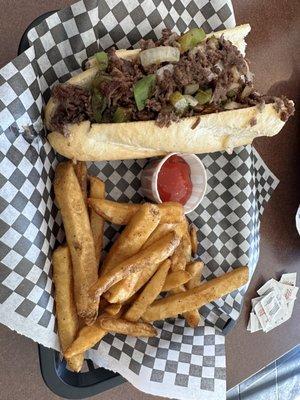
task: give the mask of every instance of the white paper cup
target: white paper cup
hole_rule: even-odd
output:
[[[200,159],[195,154],[177,153],[171,153],[161,159],[156,159],[149,162],[143,170],[141,174],[141,186],[143,195],[152,201],[158,203],[162,203],[157,186],[158,175],[164,163],[173,155],[177,155],[184,159],[188,164],[191,170],[192,192],[190,197],[184,206],[183,205],[185,214],[189,213],[196,209],[202,200],[205,194],[207,185],[207,178],[206,171]]]

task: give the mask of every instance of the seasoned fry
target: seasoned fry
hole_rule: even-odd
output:
[[[129,307],[137,298],[138,297],[138,293],[137,292],[135,293],[128,298],[127,300],[122,303],[122,305]]]
[[[86,163],[81,161],[77,161],[77,163],[73,165],[75,173],[77,177],[80,187],[82,191],[85,203],[87,203],[87,168]]]
[[[190,238],[188,231],[186,231],[186,234],[183,234],[182,239],[182,243],[183,251],[185,255],[186,261],[186,263],[189,263],[191,261],[192,255],[191,241]]]
[[[195,309],[187,311],[183,313],[182,314],[187,323],[190,327],[194,328],[198,326],[200,322],[200,316],[199,312],[197,308],[195,308]],[[178,293],[182,293],[186,292],[186,290],[184,286],[180,286],[172,291],[171,293],[175,294]]]
[[[141,206],[141,204],[121,203],[116,202],[108,200],[102,200],[91,198],[88,199],[88,204],[94,209],[96,213],[100,215],[106,220],[112,223],[119,225],[126,225]],[[161,215],[161,223],[176,223],[181,222],[184,217],[183,208],[179,203],[171,202],[168,202],[157,205],[160,209]]]
[[[200,276],[202,268],[200,268],[201,264],[200,262],[193,262],[186,266],[186,268],[192,275],[192,277],[190,281],[188,281],[184,288],[183,286],[180,291],[183,292],[187,289],[192,289],[200,285]],[[195,310],[188,311],[183,313],[182,315],[186,320],[189,326],[194,328],[199,325],[200,321],[200,315],[198,309],[193,309]]]
[[[58,165],[55,175],[54,188],[57,202],[61,212],[68,246],[70,250],[73,268],[74,286],[74,294],[78,316],[84,320],[87,325],[91,325],[96,320],[98,309],[98,301],[90,297],[89,292],[89,288],[97,281],[98,275],[98,270],[96,260],[94,243],[87,209],[85,205],[83,196],[71,162],[65,162]]]
[[[122,304],[110,304],[105,308],[105,312],[110,315],[114,315],[118,314],[121,310],[122,306]]]
[[[64,354],[65,358],[68,359],[87,350],[91,348],[96,344],[106,335],[107,331],[101,328],[98,322],[101,318],[110,316],[107,314],[103,314],[98,317],[95,322],[92,326],[86,326],[81,329],[76,339],[66,351]],[[119,312],[109,318],[119,318],[121,315],[121,309]]]
[[[208,282],[204,283],[200,286],[186,291],[186,292],[172,295],[163,299],[156,300],[153,304],[149,306],[142,318],[147,322],[157,320],[161,320],[167,318],[176,316],[200,307],[225,295],[237,289],[247,283],[248,279],[248,267],[240,267],[217,278],[213,279]]]
[[[70,346],[65,352],[64,355],[67,360],[91,348],[96,344],[104,337],[107,332],[95,324],[91,326],[86,326],[81,329],[77,337]]]
[[[117,225],[127,225],[132,217],[136,213],[140,206],[140,204],[121,203],[108,200],[102,200],[91,198],[89,198],[88,201],[89,206],[92,207],[95,212],[106,220]]]
[[[143,248],[145,248],[166,234],[172,231],[175,231],[178,236],[182,237],[185,231],[184,225],[181,223],[173,223],[175,224],[167,223],[160,223],[150,236],[143,246]]]
[[[201,281],[201,276],[204,265],[203,262],[199,261],[195,261],[190,263],[186,266],[186,271],[190,273],[191,277],[191,278],[185,285],[186,289],[192,289],[200,285]]]
[[[198,309],[195,309],[184,312],[182,315],[185,319],[187,322],[187,323],[189,326],[194,328],[198,326],[200,322],[200,317]],[[186,290],[184,286],[183,285],[171,290],[171,292],[169,293],[175,294],[180,293],[184,293]]]
[[[103,329],[107,331],[112,332],[119,333],[131,336],[146,337],[151,337],[156,336],[157,332],[155,328],[151,325],[143,322],[133,322],[127,321],[123,319],[114,319],[110,317],[102,317],[97,320],[97,324]]]
[[[158,240],[165,235],[165,234],[174,230],[179,237],[181,238],[185,231],[185,225],[181,223],[174,224],[159,224],[158,226],[152,234],[142,248],[146,248],[151,245],[154,241]],[[132,293],[135,293],[142,288],[145,284],[151,278],[158,268],[158,264],[154,264],[145,269],[140,272],[139,278],[135,287]]]
[[[197,232],[196,228],[192,223],[190,226],[190,235],[192,250],[193,256],[196,257],[198,249],[198,243]]]
[[[165,260],[151,279],[147,284],[137,299],[132,305],[126,313],[125,312],[124,318],[129,321],[138,321],[139,319],[146,310],[149,305],[154,301],[161,291],[167,275],[168,271],[170,267],[170,260]]]
[[[182,315],[185,319],[187,323],[190,327],[195,328],[198,326],[199,326],[201,319],[198,309],[194,309],[183,313]]]
[[[180,203],[174,202],[166,202],[158,204],[161,214],[161,223],[178,223],[182,221],[185,217],[184,216],[184,212],[183,207]]]
[[[160,223],[152,233],[144,244],[142,248],[145,248],[152,244],[152,243],[156,241],[166,234],[170,232],[175,231],[175,227],[179,224],[171,224],[173,223],[166,224],[162,224]]]
[[[188,271],[179,270],[174,272],[170,272],[167,276],[163,287],[161,291],[164,292],[169,291],[178,287],[186,283],[187,282],[191,279],[191,275]]]
[[[186,264],[186,259],[184,246],[183,241],[182,239],[179,245],[176,249],[171,257],[171,269],[174,273],[174,271],[185,270]]]
[[[112,247],[103,265],[103,274],[135,254],[140,250],[151,234],[155,229],[159,223],[160,219],[160,213],[159,209],[156,205],[148,203],[144,203],[132,218]],[[107,300],[112,303],[119,303],[124,301],[129,298],[139,277],[138,273],[129,275],[126,279],[119,282],[110,289],[105,295]]]
[[[109,289],[116,283],[130,275],[150,266],[154,264],[159,264],[171,255],[179,244],[180,239],[175,233],[171,232],[156,242],[119,264],[103,275],[99,279],[92,287],[90,291],[92,295],[96,297],[100,296]]]
[[[139,251],[151,235],[153,231],[155,231],[160,221],[160,213],[159,209],[155,204],[145,203],[140,208],[137,213],[136,213],[112,246],[107,256],[104,261],[101,273],[102,275],[113,268],[117,264],[123,261]]]
[[[181,238],[184,232],[183,228],[183,224],[178,223],[176,224],[159,224],[158,226],[149,238],[142,248],[146,248],[152,244],[153,242],[158,240],[166,234],[170,232],[175,231],[177,235]],[[132,293],[135,293],[142,288],[145,284],[151,278],[158,268],[158,264],[154,264],[143,270],[139,273],[139,278],[136,284]]]
[[[199,286],[200,285],[201,277],[201,273],[204,265],[201,261],[196,261],[191,263],[186,266],[186,270],[191,274],[192,278],[186,283],[185,288],[186,289],[192,289]],[[189,326],[194,327],[198,326],[201,318],[198,309],[193,309],[195,310],[188,311],[182,314],[183,316],[186,320]]]
[[[160,264],[151,264],[153,265],[149,265],[148,268],[143,269],[140,273],[139,279],[138,280],[133,290],[132,294],[134,294],[138,292],[149,280],[160,266]]]
[[[74,340],[77,334],[79,327],[79,319],[76,312],[76,307],[73,294],[73,283],[71,257],[67,246],[61,246],[54,251],[53,256],[53,278],[55,286],[55,294],[56,314],[58,325],[58,332],[62,353],[67,349]],[[71,370],[79,372],[82,366],[84,358],[82,353],[68,359],[68,365]]]
[[[90,220],[91,228],[94,240],[95,248],[96,261],[98,266],[100,261],[102,248],[103,248],[104,228],[104,219],[100,216],[92,209],[90,209]],[[103,199],[105,196],[105,185],[99,178],[95,177],[89,176],[90,190],[90,196],[94,198]]]

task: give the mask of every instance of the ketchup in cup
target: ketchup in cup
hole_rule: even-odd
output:
[[[191,177],[191,170],[189,164],[181,157],[177,155],[171,155],[162,166],[159,172],[157,182],[157,187],[160,198],[162,202],[167,202],[172,201],[181,203],[184,206],[191,196],[193,188]]]
[[[141,173],[141,187],[143,195],[151,201],[155,203],[170,202],[175,202],[182,203],[185,215],[195,210],[202,200],[205,194],[207,185],[207,178],[204,166],[199,158],[195,154],[177,153],[171,153],[160,159],[154,159],[150,160]]]

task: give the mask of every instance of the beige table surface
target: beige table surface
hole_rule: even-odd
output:
[[[227,368],[227,379],[228,387],[232,387],[280,356],[300,342],[299,318],[300,314],[300,301],[296,302],[296,306],[291,320],[266,335],[261,333],[250,334],[245,330],[249,314],[250,299],[255,296],[255,290],[266,280],[272,277],[279,278],[282,272],[295,271],[300,267],[300,241],[295,228],[294,217],[297,206],[300,202],[300,146],[299,113],[294,119],[289,121],[283,132],[273,139],[260,139],[255,145],[264,159],[281,181],[266,209],[263,217],[261,231],[261,254],[258,266],[245,299],[245,305],[236,327],[228,336],[226,340]],[[247,55],[251,62],[251,68],[256,73],[256,88],[266,92],[271,88],[273,94],[284,93],[299,103],[300,83],[299,67],[300,63],[299,40],[300,13],[298,0],[283,1],[275,0],[233,0],[237,23],[250,22],[253,28],[249,38]],[[39,369],[37,345],[26,338],[12,332],[4,326],[0,326],[0,398],[4,400],[50,400],[58,398],[47,389],[42,380]],[[15,56],[22,33],[32,20],[44,12],[60,8],[72,2],[64,0],[40,1],[26,0],[0,0],[0,67]],[[101,395],[93,397],[103,400],[143,400],[160,398],[141,393],[129,384],[124,384]],[[285,10],[280,7],[284,4]]]

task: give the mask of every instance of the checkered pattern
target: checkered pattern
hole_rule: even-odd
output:
[[[32,47],[0,70],[0,180],[1,184],[0,221],[0,321],[21,333],[47,346],[57,347],[55,328],[50,262],[52,249],[64,239],[60,216],[55,206],[51,184],[58,159],[44,137],[41,116],[43,102],[47,100],[52,84],[66,80],[75,71],[79,69],[82,62],[99,48],[105,49],[114,44],[121,48],[135,46],[141,37],[156,38],[163,27],[167,26],[180,32],[189,27],[201,26],[208,31],[234,26],[234,19],[230,1],[184,0],[129,0],[125,2],[114,0],[97,2],[92,0],[80,2],[48,18],[28,35]],[[204,325],[194,330],[186,326],[182,318],[157,323],[158,337],[145,340],[116,335],[107,335],[98,347],[89,352],[89,356],[97,363],[119,372],[143,391],[147,385],[153,394],[179,398],[199,398],[201,391],[210,392],[210,399],[225,396],[225,370],[224,337],[220,329],[238,318],[243,298],[242,289],[202,308],[201,312],[205,319]],[[221,153],[200,156],[207,170],[208,178],[208,189],[202,204],[188,217],[199,228],[200,256],[206,265],[203,277],[208,280],[242,264],[248,264],[252,273],[257,263],[259,246],[259,217],[278,182],[250,145],[236,150],[232,155]],[[99,176],[105,181],[108,198],[139,203],[143,200],[140,190],[140,173],[146,160],[89,164],[90,174]],[[118,231],[117,226],[107,226],[105,232],[106,246],[110,245]],[[216,396],[221,387],[221,395]]]

